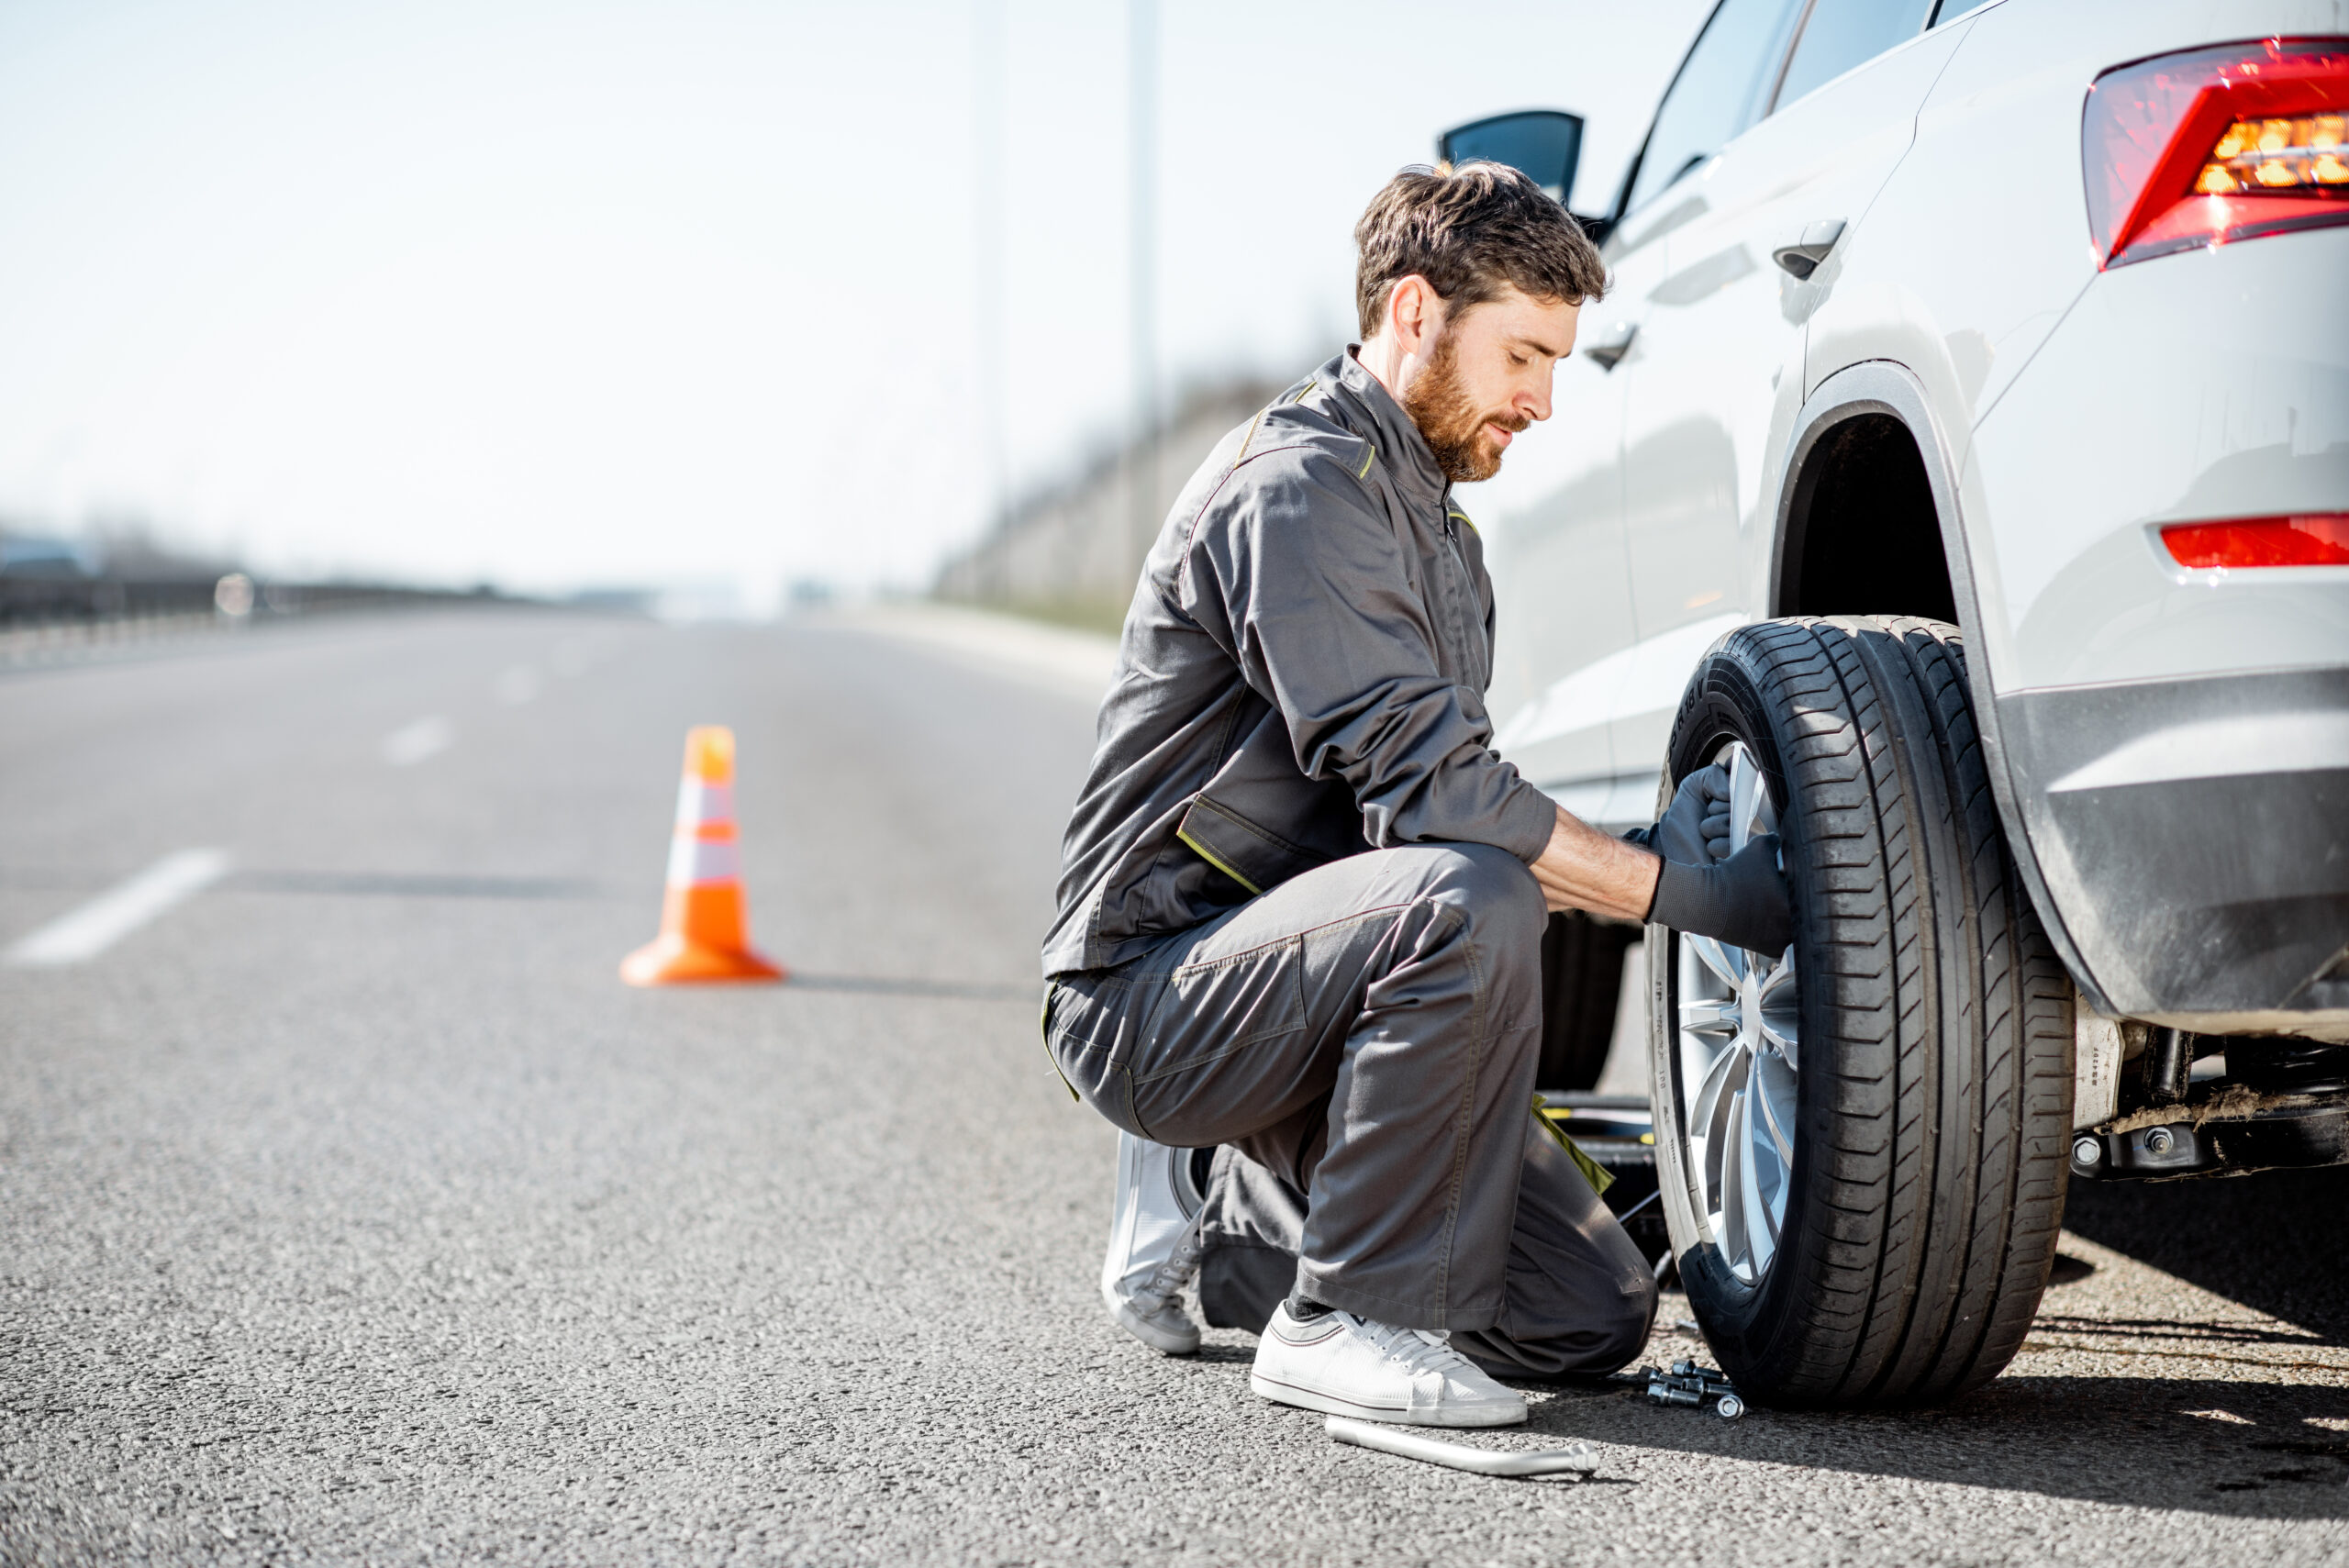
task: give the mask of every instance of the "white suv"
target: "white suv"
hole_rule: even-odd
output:
[[[1658,928],[1647,932],[1652,1087],[1663,1208],[1696,1313],[1741,1388],[1785,1403],[1943,1399],[1997,1374],[2022,1340],[2051,1262],[2067,1178],[2194,1174],[2349,1160],[2349,7],[2332,0],[1720,0],[1666,93],[1600,237],[1614,281],[1557,380],[1555,424],[1475,500],[1502,600],[1493,701],[1503,754],[1595,823],[1645,823],[1681,774],[1720,756],[1735,763],[1742,830],[1781,830],[1800,936],[1785,955],[1742,954]],[[1448,156],[1501,158],[1569,191],[1578,123],[1553,112],[1480,121],[1444,139]]]

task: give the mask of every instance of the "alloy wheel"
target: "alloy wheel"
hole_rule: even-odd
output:
[[[1797,1123],[1799,1015],[1793,947],[1776,956],[1731,947],[1713,939],[1675,931],[1676,1040],[1678,1056],[1678,1135],[1703,1227],[1734,1276],[1750,1286],[1764,1280],[1778,1250],[1792,1186]],[[1731,740],[1714,759],[1730,766],[1732,853],[1777,826],[1765,776],[1744,743]]]

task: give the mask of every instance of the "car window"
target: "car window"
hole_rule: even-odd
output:
[[[1933,0],[1815,0],[1776,97],[1776,105],[1789,105],[1812,90],[1921,31]]]
[[[1626,213],[1634,210],[1716,151],[1757,119],[1801,0],[1721,0],[1684,62],[1655,118],[1625,205]]]
[[[1937,27],[1971,13],[1990,3],[1990,0],[1943,0],[1932,24]]]

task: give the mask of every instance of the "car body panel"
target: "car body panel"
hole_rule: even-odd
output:
[[[1996,552],[2000,611],[1989,627],[1995,684],[2002,691],[2349,662],[2349,567],[2190,571],[2170,558],[2158,539],[2163,522],[2349,509],[2349,291],[2325,280],[2349,279],[2349,228],[2277,236],[2162,258],[2100,274],[1976,435],[1965,468],[1969,535]],[[2097,460],[2117,450],[2130,454],[2125,463]]]
[[[1638,633],[1651,658],[1689,642],[1670,634],[1730,615],[1764,615],[1778,488],[1795,414],[1802,403],[1806,323],[1829,287],[1818,274],[1800,282],[1771,259],[1817,220],[1842,220],[1850,235],[1908,148],[1913,113],[1962,39],[1962,28],[1926,33],[1826,84],[1751,128],[1664,198],[1701,208],[1665,237],[1665,275],[1650,293],[1639,358],[1621,367],[1629,384],[1623,439],[1625,522]],[[1672,679],[1649,684],[1650,700],[1634,706],[1625,695],[1612,725],[1613,751],[1621,770],[1652,772],[1661,766],[1683,684],[1712,638],[1696,639]]]

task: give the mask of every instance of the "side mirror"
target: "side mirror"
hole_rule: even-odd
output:
[[[1570,195],[1579,162],[1584,120],[1579,115],[1552,110],[1531,110],[1489,117],[1457,127],[1438,136],[1438,158],[1455,165],[1473,161],[1498,162],[1522,171],[1564,206]],[[1607,220],[1576,216],[1595,242],[1603,239],[1609,225]]]

